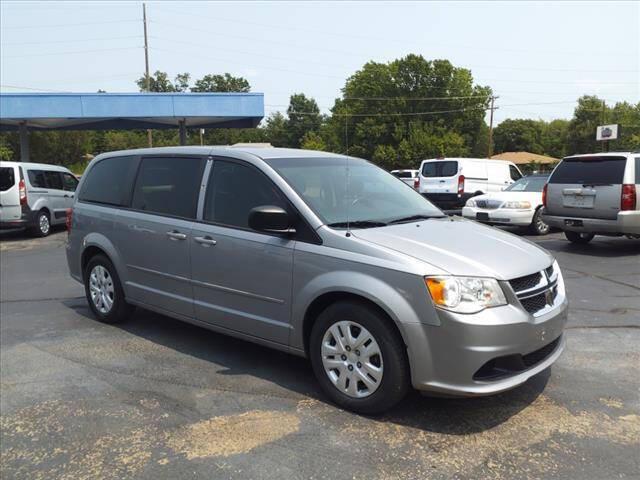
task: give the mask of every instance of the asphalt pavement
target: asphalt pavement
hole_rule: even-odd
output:
[[[474,399],[425,398],[415,392],[391,412],[379,417],[362,417],[336,408],[321,395],[307,361],[139,309],[128,323],[112,326],[95,322],[87,306],[82,287],[68,276],[64,252],[65,232],[59,232],[45,239],[29,240],[17,234],[0,236],[0,473],[3,478],[53,479],[128,478],[349,479],[353,478],[460,479],[495,479],[528,478],[597,479],[640,478],[640,240],[598,237],[587,246],[573,246],[560,234],[529,238],[555,254],[563,270],[571,306],[566,351],[554,366],[519,388],[497,396]]]

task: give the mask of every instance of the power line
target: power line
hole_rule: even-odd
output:
[[[119,24],[129,22],[138,22],[141,20],[137,19],[135,20],[116,20],[110,21],[92,22],[88,22],[65,24],[58,24],[50,25],[52,24],[36,25],[15,26],[9,27],[3,27],[3,30],[15,30],[32,29],[55,28],[82,26],[92,25]]]
[[[133,50],[143,48],[138,46],[136,47],[125,47],[102,49],[86,50],[76,51],[54,52],[35,54],[12,55],[8,56],[3,56],[3,58],[16,58],[35,57],[39,57],[54,56],[75,54],[96,53],[112,51]]]
[[[75,44],[79,43],[79,40],[75,39],[73,40],[65,40],[43,41],[26,42],[6,43],[1,44],[4,46],[15,46],[32,45],[55,44],[60,44],[71,43]],[[89,38],[82,38],[80,42],[97,41],[108,41],[128,39],[141,39],[143,35],[131,35],[133,36],[111,37]]]

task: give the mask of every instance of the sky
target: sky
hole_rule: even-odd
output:
[[[171,76],[188,71],[194,80],[210,73],[230,73],[248,78],[253,91],[265,93],[265,114],[286,109],[290,94],[301,92],[316,99],[323,112],[328,112],[348,77],[368,61],[387,62],[414,52],[430,59],[449,59],[455,66],[469,68],[477,84],[490,86],[497,96],[496,124],[507,118],[570,118],[579,95],[595,94],[612,104],[618,101],[640,102],[640,2],[591,1],[549,2],[365,2],[181,2],[161,1],[147,3],[150,69],[165,71]],[[107,92],[137,92],[135,80],[144,74],[142,2],[15,2],[4,0],[0,4],[0,92],[40,91]]]

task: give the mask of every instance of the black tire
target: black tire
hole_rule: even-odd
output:
[[[587,233],[583,233],[571,231],[564,231],[565,235],[568,240],[573,243],[580,244],[586,244],[590,242],[594,238],[594,234]]]
[[[111,261],[105,255],[99,254],[92,257],[89,261],[84,272],[84,279],[85,293],[89,306],[98,321],[105,323],[112,324],[124,321],[132,314],[134,307],[126,303],[124,294],[118,274]],[[107,313],[103,312],[98,309],[92,298],[90,290],[90,277],[91,273],[97,265],[103,267],[108,273],[113,285],[113,304]]]
[[[550,232],[550,228],[548,224],[547,224],[542,220],[541,215],[542,210],[540,207],[535,213],[533,217],[532,222],[529,228],[530,233],[536,235],[546,235]]]
[[[33,236],[38,237],[45,237],[49,235],[51,231],[51,227],[50,216],[48,212],[44,209],[39,211],[36,215],[35,223],[31,230]]]
[[[341,301],[327,307],[317,318],[312,328],[309,345],[309,355],[314,372],[322,389],[330,399],[338,405],[348,410],[363,414],[380,414],[390,409],[404,398],[409,390],[410,382],[410,372],[404,343],[399,333],[390,320],[374,307],[364,302],[354,301]],[[334,323],[345,320],[355,322],[368,330],[378,344],[383,360],[383,368],[382,379],[376,390],[368,396],[361,398],[354,398],[340,391],[331,381],[323,366],[321,350],[323,338],[327,331]]]

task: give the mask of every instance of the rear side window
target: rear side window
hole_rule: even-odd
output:
[[[458,162],[454,161],[436,161],[434,162],[427,162],[423,164],[422,171],[422,175],[425,177],[450,177],[456,175],[458,171]]]
[[[13,167],[0,167],[0,191],[7,191],[15,185],[15,172]]]
[[[93,203],[97,203],[118,206],[127,206],[129,202],[133,182],[139,161],[138,157],[129,157],[123,156],[104,159],[93,165],[85,175],[86,177],[83,181],[82,189],[79,195],[79,200]]]
[[[51,189],[55,189],[62,190],[63,188],[62,180],[60,172],[54,171],[44,171],[45,181],[46,179],[47,188]]]
[[[594,156],[592,157],[569,157],[564,159],[554,171],[549,180],[549,184],[568,184],[591,185],[614,184],[622,184],[626,162],[626,157]]]
[[[204,219],[211,222],[242,228],[248,228],[248,216],[251,209],[258,206],[272,205],[287,209],[286,203],[281,196],[277,187],[263,174],[255,168],[242,164],[220,160],[216,160],[212,169],[205,202]]]
[[[392,172],[392,174],[398,178],[413,178],[413,173],[411,172]]]
[[[29,181],[32,186],[36,188],[47,188],[47,186],[44,171],[40,170],[28,170],[28,175]]]
[[[185,218],[195,218],[204,164],[204,159],[199,157],[147,157],[142,160],[135,186],[132,203],[132,209]]]

